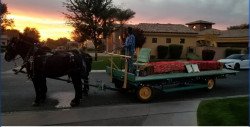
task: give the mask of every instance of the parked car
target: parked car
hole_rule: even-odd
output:
[[[233,54],[223,59],[218,60],[218,62],[219,62],[223,63],[225,68],[238,70],[241,69],[249,69],[249,55],[247,54]]]

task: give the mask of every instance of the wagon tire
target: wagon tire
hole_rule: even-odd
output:
[[[215,87],[215,79],[211,78],[213,79],[208,79],[207,82],[207,90],[210,91]]]
[[[144,103],[151,101],[153,98],[154,93],[152,87],[144,85],[142,86],[140,86],[137,91],[137,93],[136,91],[137,97],[139,100],[140,101]]]

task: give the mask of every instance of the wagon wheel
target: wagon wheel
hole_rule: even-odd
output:
[[[212,90],[215,86],[215,79],[208,79],[207,84],[208,85],[207,88],[208,90]]]
[[[144,86],[140,86],[137,91],[137,98],[142,102],[149,102],[153,97],[153,89],[149,86],[148,86],[142,85]]]

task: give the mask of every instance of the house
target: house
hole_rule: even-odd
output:
[[[146,41],[143,46],[144,48],[148,48],[152,49],[151,54],[156,56],[157,54],[157,46],[160,45],[165,45],[167,46],[171,44],[179,44],[183,45],[184,49],[182,56],[185,57],[187,47],[194,46],[195,46],[196,40],[198,33],[190,28],[186,27],[185,25],[179,24],[172,24],[146,23],[141,23],[137,25],[127,25],[124,27],[130,27],[142,29],[146,38]],[[111,34],[113,35],[111,35],[106,41],[107,47],[107,51],[113,51],[111,50],[117,49],[121,46],[123,42],[121,41],[124,41],[121,33],[124,33],[121,31],[125,31],[124,29],[122,30],[121,29]]]
[[[185,25],[181,24],[170,24],[148,23],[141,23],[137,25],[131,25],[142,30],[143,30],[144,34],[146,38],[146,42],[144,43],[143,47],[152,49],[151,55],[157,55],[157,46],[162,45],[168,46],[171,44],[178,44],[183,45],[183,49],[182,53],[181,58],[185,58],[187,53],[190,49],[199,50],[203,49],[207,47],[217,47],[214,49],[219,51],[221,55],[216,57],[217,59],[224,57],[224,52],[226,48],[234,48],[247,49],[249,41],[248,38],[249,37],[248,33],[248,29],[230,30],[222,30],[214,29],[213,26],[216,23],[200,20],[196,21],[187,23]],[[111,35],[106,41],[107,47],[107,51],[111,51],[116,48],[122,43],[121,30],[118,30]],[[201,56],[201,50],[197,53]]]
[[[2,47],[8,46],[7,45],[9,40],[7,36],[8,35],[2,35],[0,36],[1,44],[0,42],[1,46]]]
[[[240,48],[244,48],[248,47],[248,42],[249,44],[248,37],[249,37],[248,33],[248,29],[244,29],[228,30],[221,30],[213,29],[212,26],[216,23],[200,20],[192,22],[188,23],[185,24],[190,28],[198,32],[199,35],[197,39],[197,45],[198,47],[205,46],[212,46],[210,45],[217,47],[229,47]],[[213,42],[210,41],[215,41]],[[215,44],[212,44],[213,43]]]
[[[19,37],[19,34],[20,32],[16,30],[8,30],[4,31],[0,36],[0,40],[1,50],[2,53],[4,51],[6,46],[7,46],[10,41],[11,38],[15,37]]]
[[[217,46],[220,47],[231,47],[244,48],[248,47],[249,39],[249,30],[247,29],[238,29],[236,30],[232,30],[222,31],[220,35],[218,37]]]
[[[187,23],[185,24],[189,26],[188,27],[194,30],[198,31],[202,31],[208,29],[212,29],[212,25],[213,25],[216,23],[201,20],[198,20],[193,22]]]
[[[151,55],[157,55],[157,46],[162,45],[168,46],[171,44],[178,44],[183,45],[183,49],[181,57],[185,57],[188,47],[192,47],[196,46],[196,42],[198,34],[196,31],[181,24],[162,24],[156,23],[152,24],[148,23],[139,23],[137,27],[144,31],[144,34],[146,38],[146,41],[143,46],[145,48],[151,48],[152,50]]]

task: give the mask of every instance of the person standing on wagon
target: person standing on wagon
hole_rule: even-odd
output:
[[[131,59],[128,59],[128,71],[131,73],[135,72],[134,71],[134,67],[133,62],[135,51],[135,35],[134,37],[132,27],[128,27],[127,32],[128,32],[128,36],[126,38],[125,43],[125,47],[124,45],[125,49],[125,55],[130,56],[131,56]]]

